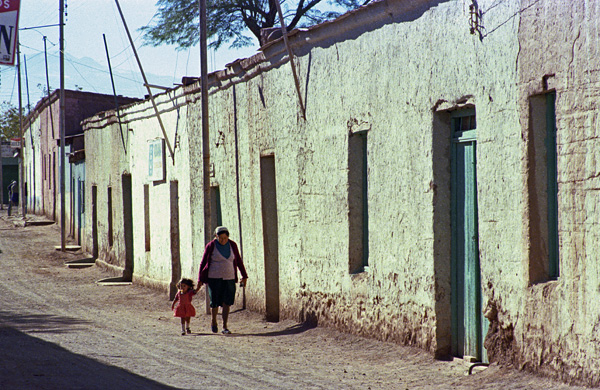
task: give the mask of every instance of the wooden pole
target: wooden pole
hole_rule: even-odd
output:
[[[25,167],[24,160],[24,154],[23,127],[23,120],[22,114],[23,110],[22,105],[22,94],[21,71],[20,51],[20,47],[17,36],[17,42],[18,79],[18,87],[19,121],[20,150],[19,167],[19,204],[21,207],[21,212],[22,218],[26,218],[26,212],[24,190],[25,187],[24,182],[24,171]]]
[[[151,90],[138,55],[132,38],[128,28],[123,14],[118,0],[115,0],[118,9],[131,46],[143,79],[146,88],[151,102],[158,120],[164,138],[171,157],[174,161],[175,156],[169,140],[167,136],[165,128]]]
[[[119,112],[119,108],[118,99],[116,92],[115,84],[112,69],[106,38],[104,33],[103,35],[104,44],[107,58],[109,70],[113,92],[115,107],[115,111],[118,121],[120,129],[121,136],[125,154],[127,154],[127,148],[125,143],[122,124]]]
[[[302,98],[300,88],[299,81],[295,64],[294,60],[294,56],[288,41],[287,28],[286,28],[280,2],[279,0],[273,1],[276,5],[280,21],[283,39],[287,50],[290,63],[295,83],[295,85],[302,113],[303,118],[306,119],[306,113],[304,104]]]
[[[209,131],[208,78],[207,53],[207,38],[206,15],[206,0],[200,0],[199,8],[200,18],[200,43],[201,77],[202,129],[203,178],[204,208],[204,227],[205,245],[212,239],[212,225],[211,216],[212,218],[210,199],[210,154]],[[208,286],[206,286],[206,313],[210,315],[210,308],[208,294]]]
[[[36,190],[35,181],[35,146],[33,140],[33,132],[30,128],[29,135],[30,133],[31,151],[31,181],[30,183],[32,203],[31,204],[32,208],[29,211],[35,215],[36,208],[35,210],[36,205],[35,198]],[[27,117],[29,116],[31,109],[30,96],[28,78],[28,72],[27,67],[26,56],[24,56],[25,78],[25,82],[26,86],[28,107],[27,113]]]
[[[66,212],[65,208],[66,204],[65,167],[65,96],[64,73],[64,0],[59,0],[60,4],[59,9],[59,29],[60,73],[59,118],[60,146],[60,208],[61,212],[60,216],[61,224],[61,251],[65,252],[66,246],[66,234],[65,230],[66,222]]]
[[[28,109],[27,114],[29,115],[31,109],[30,96],[28,78],[28,73],[27,66],[26,55],[24,55],[24,60],[25,76],[25,80],[27,96],[27,101],[28,105],[27,107]]]

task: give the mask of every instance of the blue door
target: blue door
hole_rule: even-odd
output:
[[[483,347],[483,341],[487,326],[487,321],[482,314],[482,302],[478,239],[477,179],[476,170],[476,118],[474,109],[468,109],[455,112],[452,119],[452,245],[452,354],[473,361],[487,361],[487,356]]]

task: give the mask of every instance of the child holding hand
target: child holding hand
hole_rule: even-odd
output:
[[[182,336],[191,333],[190,326],[191,317],[196,315],[195,307],[191,303],[193,297],[200,288],[194,289],[194,283],[191,279],[183,278],[177,285],[179,290],[174,299],[172,305],[172,309],[174,313],[174,317],[181,317]]]

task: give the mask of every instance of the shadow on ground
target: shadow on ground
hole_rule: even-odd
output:
[[[0,322],[0,388],[8,390],[15,389],[46,389],[50,390],[89,389],[150,389],[175,389],[145,378],[116,367],[110,366],[84,356],[75,354],[57,345],[31,336]]]
[[[40,314],[22,314],[14,312],[0,310],[0,327],[5,327],[13,328],[30,333],[57,333],[57,334],[70,332],[82,329],[84,325],[88,325],[92,322],[71,317],[64,317],[52,315]]]
[[[243,336],[262,337],[272,337],[279,336],[294,335],[302,333],[314,328],[317,326],[307,323],[301,323],[286,328],[281,330],[272,331],[261,333],[234,333],[230,335],[227,335],[227,337],[239,337]]]

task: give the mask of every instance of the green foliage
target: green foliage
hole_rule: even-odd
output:
[[[209,46],[215,49],[231,41],[230,48],[237,48],[251,45],[253,39],[244,34],[249,30],[259,43],[261,29],[280,25],[275,0],[207,0],[207,36],[213,40]],[[199,0],[157,0],[157,19],[154,24],[141,28],[146,43],[156,46],[163,44],[171,44],[176,45],[183,49],[196,45],[199,41]],[[281,4],[288,31],[298,27],[305,27],[338,17],[342,13],[331,9],[339,9],[346,11],[367,4],[371,0],[282,0]]]
[[[12,138],[19,138],[20,136],[19,119],[18,108],[13,105],[9,102],[4,101],[0,106],[0,139],[5,140],[9,140]],[[24,107],[22,113],[26,112]],[[23,118],[25,117],[23,114]]]

